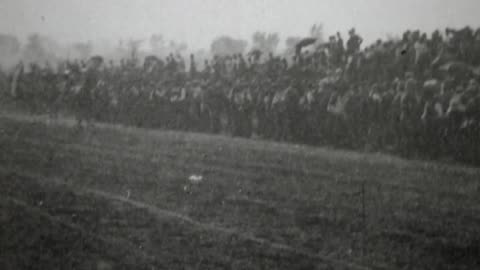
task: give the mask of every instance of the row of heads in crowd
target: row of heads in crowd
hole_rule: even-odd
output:
[[[328,59],[337,57],[344,60],[333,65],[329,63],[331,68],[342,68],[348,58],[357,55],[367,55],[384,50],[396,51],[399,55],[403,55],[410,51],[416,53],[428,51],[435,56],[441,53],[449,52],[458,58],[462,55],[467,55],[462,59],[452,59],[480,64],[480,60],[476,60],[475,54],[480,50],[480,28],[474,30],[469,27],[456,30],[449,28],[445,29],[444,33],[438,30],[434,31],[430,36],[418,30],[404,32],[402,38],[385,41],[379,40],[361,49],[363,39],[354,28],[349,29],[347,43],[339,32],[329,37],[327,42],[320,42],[315,38],[306,38],[297,42],[293,55],[276,55],[272,52],[265,52],[254,48],[248,54],[238,53],[233,53],[229,55],[215,55],[210,59],[204,59],[203,63],[197,63],[194,53],[190,55],[188,61],[180,54],[171,53],[164,59],[151,55],[144,58],[143,65],[140,65],[139,59],[121,59],[117,64],[112,60],[105,61],[102,56],[96,55],[87,60],[62,61],[57,67],[57,71],[64,71],[66,66],[75,67],[83,71],[90,69],[105,69],[117,67],[128,68],[142,67],[147,68],[153,63],[159,63],[164,67],[179,72],[191,71],[197,73],[202,65],[202,70],[209,72],[220,68],[229,69],[220,65],[229,65],[237,67],[251,67],[261,63],[269,63],[276,61],[280,64],[275,67],[286,69],[306,62],[300,60],[304,58],[318,58],[323,56]],[[31,63],[27,65],[20,63],[27,71],[40,70],[47,72],[55,72],[53,65],[48,63]]]
[[[423,44],[437,47],[443,45],[451,49],[458,48],[460,46],[467,46],[469,42],[472,45],[480,43],[480,28],[475,30],[468,26],[461,29],[446,28],[443,33],[439,30],[435,30],[429,37],[427,33],[422,32],[419,30],[412,31],[408,30],[403,33],[402,38],[390,38],[386,41],[379,39],[369,45],[365,46],[362,52],[361,47],[363,39],[356,31],[354,27],[348,31],[348,38],[346,44],[340,32],[330,36],[327,42],[322,42],[316,38],[306,38],[298,42],[295,49],[296,54],[292,56],[293,60],[302,55],[314,54],[312,52],[321,49],[339,50],[348,55],[374,50],[380,47],[387,47],[402,44]],[[213,55],[213,60],[244,60],[249,63],[255,63],[263,59],[267,60],[271,58],[275,58],[272,52],[263,52],[257,49],[252,49],[247,55],[245,60],[243,53],[233,53],[229,55]],[[90,58],[89,61],[81,60],[70,61],[85,67],[90,66],[95,67],[102,64],[113,65],[115,64],[113,60],[108,61],[108,64],[103,62],[103,57],[98,55]],[[186,62],[183,56],[179,53],[170,53],[164,61],[168,63],[173,62],[182,63]],[[298,56],[298,48],[310,45],[315,42],[316,47],[311,50],[305,50]],[[119,66],[127,66],[135,62],[123,59],[119,61]],[[45,62],[42,66],[46,68],[52,68],[51,63]],[[195,61],[195,56],[190,54],[190,62]],[[30,63],[37,66],[43,63]],[[204,60],[207,65],[210,60]]]

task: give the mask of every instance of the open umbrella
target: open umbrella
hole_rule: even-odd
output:
[[[315,43],[317,39],[315,38],[304,38],[296,44],[296,54],[299,54],[301,52],[302,48],[310,45]]]

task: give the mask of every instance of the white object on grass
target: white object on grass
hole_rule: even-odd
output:
[[[188,178],[190,182],[194,184],[199,183],[203,180],[203,176],[201,175],[190,175],[190,177]]]

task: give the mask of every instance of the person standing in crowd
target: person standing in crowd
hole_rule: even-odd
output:
[[[65,107],[76,115],[79,123],[96,121],[115,121],[152,127],[186,128],[195,121],[195,129],[210,132],[229,132],[229,127],[235,127],[235,134],[249,137],[253,129],[257,136],[320,144],[339,144],[337,133],[346,135],[341,144],[350,147],[372,146],[429,153],[429,138],[443,138],[435,141],[449,146],[442,153],[471,151],[480,129],[479,94],[477,81],[480,77],[480,31],[467,27],[459,30],[447,28],[444,35],[438,30],[430,36],[417,30],[404,31],[402,39],[380,40],[362,48],[363,39],[353,28],[349,30],[346,43],[338,32],[324,44],[318,44],[315,38],[304,38],[294,45],[295,53],[279,55],[256,49],[246,54],[238,53],[217,55],[205,60],[201,67],[197,66],[195,55],[191,54],[188,69],[181,55],[175,52],[162,59],[155,57],[146,58],[143,66],[135,65],[128,59],[121,59],[117,65],[113,63],[103,67],[103,58],[97,55],[87,61],[77,60],[65,62],[69,82],[64,84],[65,91],[58,92],[51,82],[66,80],[64,73],[33,62],[23,74],[19,68],[12,75],[9,94],[16,101],[22,100],[33,113],[44,113],[55,96],[63,93],[67,101]],[[112,110],[115,106],[116,117],[110,118],[101,115]],[[458,140],[468,141],[468,144],[457,144]],[[173,126],[170,119],[177,119]],[[390,128],[392,132],[381,132]],[[228,97],[232,92],[235,98]]]
[[[93,119],[94,113],[94,96],[97,86],[100,81],[100,68],[103,63],[103,58],[99,56],[95,56],[90,59],[86,65],[86,69],[83,75],[83,83],[81,88],[79,92],[76,97],[76,114],[78,125],[80,128],[85,121],[87,124],[91,124]]]

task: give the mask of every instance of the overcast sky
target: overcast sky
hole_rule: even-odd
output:
[[[15,34],[22,38],[33,32],[45,34],[63,42],[108,40],[114,42],[120,38],[144,38],[156,33],[162,33],[166,38],[189,43],[189,48],[208,48],[212,38],[222,34],[228,34],[250,40],[251,34],[257,30],[272,32],[279,32],[282,38],[306,35],[311,25],[320,22],[324,24],[326,32],[330,33],[338,30],[344,33],[353,25],[368,42],[391,34],[399,35],[406,29],[417,28],[429,32],[436,28],[472,26],[476,27],[480,26],[480,0],[288,0],[128,0],[0,0],[0,32]]]

